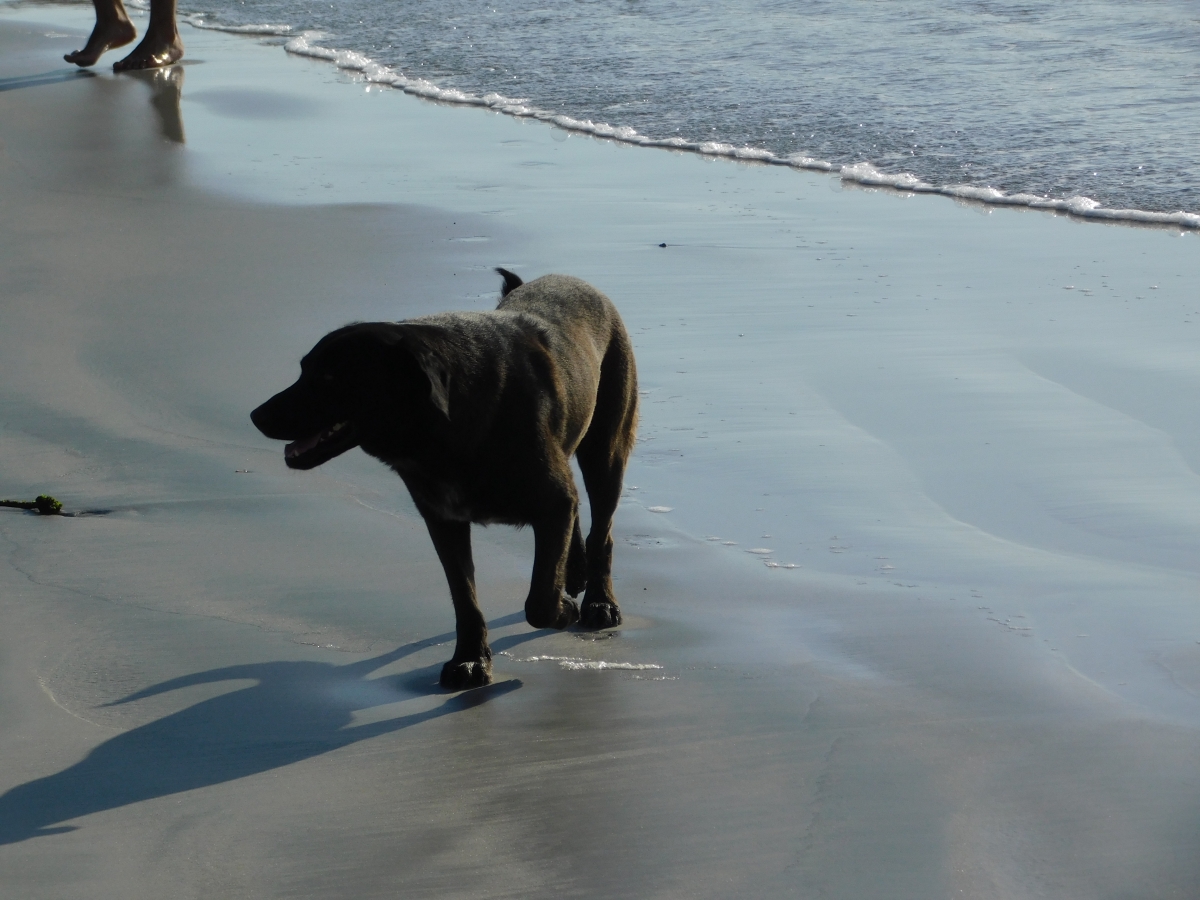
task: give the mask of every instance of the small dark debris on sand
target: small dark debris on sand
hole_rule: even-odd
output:
[[[39,495],[32,501],[0,500],[0,507],[16,508],[29,511],[35,511],[41,515],[65,515],[62,511],[62,503],[49,495]]]

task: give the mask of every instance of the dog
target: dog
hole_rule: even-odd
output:
[[[638,403],[636,368],[631,341],[612,301],[579,278],[551,274],[526,283],[508,270],[498,269],[505,282],[495,311],[434,314],[405,321],[350,324],[323,337],[302,360],[299,380],[251,412],[251,421],[267,437],[288,442],[283,455],[288,468],[309,470],[357,446],[401,476],[426,524],[448,582],[456,618],[456,648],[440,674],[440,685],[453,690],[482,686],[493,680],[486,624],[476,596],[470,537],[471,523],[531,526],[535,537],[534,564],[524,615],[533,628],[608,628],[623,620],[612,586],[612,524],[628,459],[635,443]],[[585,545],[578,519],[579,497],[569,462],[576,457],[590,504],[591,528]]]

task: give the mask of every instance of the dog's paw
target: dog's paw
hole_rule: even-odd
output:
[[[547,614],[532,609],[527,602],[526,609],[526,617],[528,624],[535,628],[562,630],[578,622],[580,617],[579,607],[576,602],[564,596],[560,598],[558,610]]]
[[[608,601],[585,603],[580,611],[580,627],[596,630],[613,627],[621,624],[622,620],[621,611],[615,602]]]
[[[442,687],[451,690],[462,690],[480,687],[490,684],[493,680],[490,660],[457,661],[452,660],[444,664],[439,681]]]
[[[561,630],[577,623],[580,618],[580,607],[575,601],[563,596],[561,603],[562,605],[562,610],[559,622],[555,627]]]

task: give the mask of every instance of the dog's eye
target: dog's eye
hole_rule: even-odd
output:
[[[324,381],[328,383],[333,381],[335,377],[331,374],[327,373],[323,376]]]

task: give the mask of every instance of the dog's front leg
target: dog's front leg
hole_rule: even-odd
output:
[[[490,648],[487,641],[487,626],[476,597],[469,523],[441,519],[422,511],[430,534],[448,581],[456,617],[456,647],[452,659],[445,664],[441,672],[440,683],[443,687],[454,690],[483,686],[492,682]]]
[[[532,524],[535,535],[535,558],[529,594],[525,606],[527,622],[535,628],[563,629],[579,620],[579,609],[576,603],[564,596],[563,591],[566,574],[568,550],[575,525],[578,504],[576,498],[570,497],[554,505],[537,521]]]

